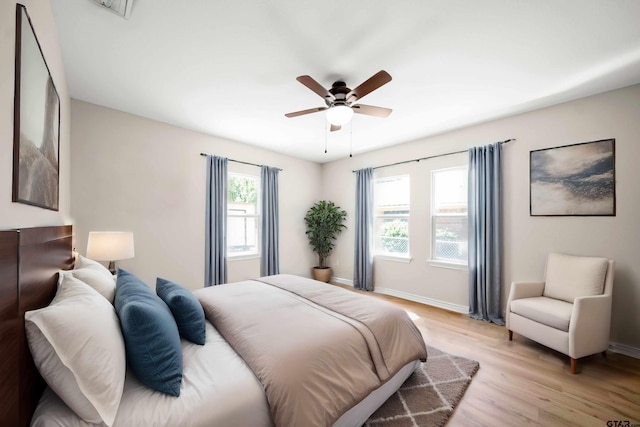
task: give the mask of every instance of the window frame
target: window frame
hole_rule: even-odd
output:
[[[403,174],[380,177],[374,179],[374,196],[373,207],[374,211],[373,216],[373,233],[374,243],[372,246],[372,250],[374,258],[400,262],[411,262],[410,241],[410,231],[407,232],[407,253],[398,253],[383,251],[376,243],[378,240],[377,226],[379,218],[394,219],[399,219],[406,220],[407,224],[407,231],[410,227],[411,205],[410,188],[411,190],[410,174],[407,173]],[[395,179],[406,178],[407,180],[409,197],[407,205],[408,209],[408,213],[402,214],[378,215],[377,212],[379,208],[375,199],[375,187],[379,181]]]
[[[441,258],[436,258],[436,218],[463,218],[468,222],[468,196],[466,202],[466,214],[436,214],[436,175],[441,172],[456,170],[464,171],[464,176],[468,176],[468,165],[460,165],[458,166],[448,167],[431,170],[431,195],[430,218],[430,229],[431,233],[430,240],[430,257],[428,261],[429,265],[446,268],[457,269],[468,269],[468,259],[464,261],[459,261],[451,259]],[[468,243],[468,235],[467,237],[467,245]]]
[[[227,221],[227,243],[226,245],[227,259],[231,261],[260,258],[261,256],[261,229],[262,225],[261,216],[261,176],[247,173],[233,172],[228,172],[227,183],[227,207],[226,211]],[[229,189],[229,185],[233,177],[250,178],[256,182],[256,214],[234,214],[230,213]],[[251,251],[237,252],[231,252],[229,249],[229,235],[230,231],[229,224],[229,218],[248,218],[255,219],[256,225],[255,250]]]

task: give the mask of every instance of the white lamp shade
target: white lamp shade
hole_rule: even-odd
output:
[[[132,232],[106,231],[89,232],[87,247],[87,257],[97,261],[113,261],[134,258],[134,238]]]
[[[352,108],[344,105],[339,105],[329,108],[326,112],[326,117],[329,123],[338,126],[344,125],[349,122],[354,114]]]

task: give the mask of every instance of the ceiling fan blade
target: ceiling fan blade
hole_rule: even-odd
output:
[[[351,102],[350,98],[354,97],[357,99],[361,99],[372,91],[377,89],[392,80],[392,78],[386,71],[382,70],[377,73],[355,88],[349,92],[346,99]]]
[[[317,94],[326,100],[333,100],[334,96],[325,88],[314,79],[308,75],[303,75],[296,78],[298,81]]]
[[[331,124],[330,129],[331,132],[337,131],[341,129],[341,126],[337,125]]]
[[[383,118],[388,117],[393,110],[387,108],[368,105],[360,104],[356,104],[351,107],[355,113],[368,115]]]
[[[317,107],[315,108],[298,111],[285,114],[286,117],[290,118],[321,111],[325,110],[329,107]]]

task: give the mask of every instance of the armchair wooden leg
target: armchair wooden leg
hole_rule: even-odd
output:
[[[509,341],[512,341],[513,335],[513,331],[509,330],[508,333]]]
[[[572,374],[576,374],[577,372],[577,359],[571,358],[571,372]]]

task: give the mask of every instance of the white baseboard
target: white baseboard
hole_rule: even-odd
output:
[[[469,312],[469,307],[444,301],[434,299],[388,288],[382,288],[378,287],[373,292],[392,296],[440,308],[450,311],[465,314]]]
[[[330,281],[341,284],[353,287],[353,281],[351,280],[346,279],[333,276],[332,276],[330,280]]]
[[[375,287],[374,292],[399,298],[428,305],[463,314],[468,314],[469,307],[429,298],[414,294],[387,288]],[[353,286],[353,281],[351,280],[332,276],[331,281],[344,285]]]
[[[623,354],[640,360],[640,348],[627,345],[622,343],[610,342],[609,345],[609,350],[615,353]]]

